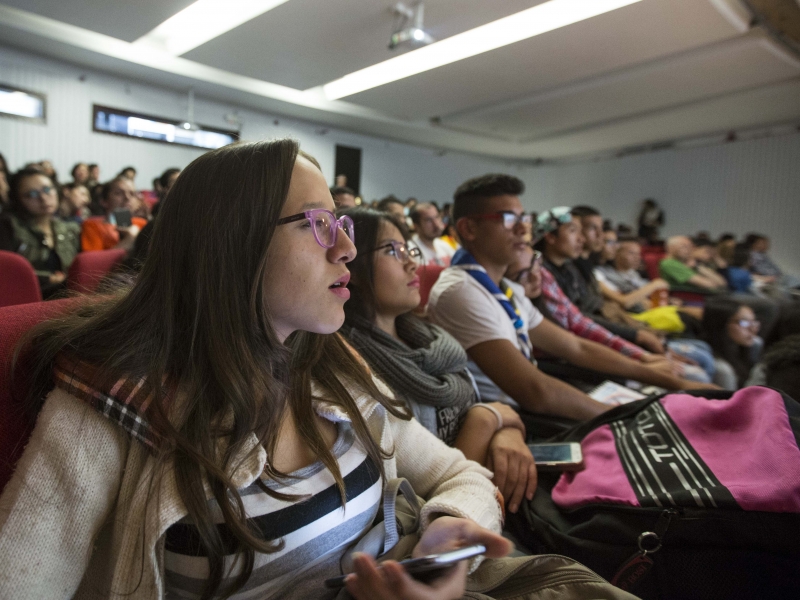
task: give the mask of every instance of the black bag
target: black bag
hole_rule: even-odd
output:
[[[708,489],[719,496],[716,502],[695,503],[686,485],[674,487],[668,502],[641,503],[637,506],[608,502],[596,502],[567,509],[558,507],[551,496],[560,476],[541,473],[534,500],[523,504],[518,514],[508,516],[507,528],[534,553],[558,553],[579,561],[616,585],[647,600],[795,599],[800,598],[800,515],[796,512],[768,512],[741,508],[726,487],[718,481]],[[711,411],[721,408],[718,401],[748,401],[746,419],[753,420],[753,414],[759,414],[758,403],[768,398],[778,414],[784,404],[783,420],[790,426],[769,430],[763,445],[781,433],[784,449],[800,440],[800,405],[789,397],[767,388],[747,388],[738,392],[688,392]],[[620,449],[619,431],[630,432],[656,410],[668,428],[675,425],[668,413],[670,395],[666,394],[621,406],[556,437],[553,441],[583,441],[586,436],[607,424],[614,437],[607,447]],[[726,427],[715,432],[722,439],[739,436],[743,431],[732,426],[728,419]],[[675,439],[688,446],[688,452],[698,457],[690,442],[677,427]],[[632,488],[636,477],[627,470],[637,466],[621,461]],[[696,401],[684,393],[671,398],[690,403]],[[765,474],[775,470],[776,464],[764,465]],[[730,461],[743,461],[742,456],[730,455]],[[668,489],[670,484],[663,472],[661,480]],[[587,464],[587,470],[597,463]]]

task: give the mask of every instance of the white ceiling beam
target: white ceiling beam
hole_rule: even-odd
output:
[[[333,100],[352,95],[499,48],[636,3],[642,0],[550,0],[544,3],[450,37],[443,40],[351,73],[322,86],[326,97]]]
[[[180,56],[201,45],[283,4],[289,0],[198,0],[159,25],[154,29],[134,42],[138,46],[148,46],[162,51],[173,56]]]

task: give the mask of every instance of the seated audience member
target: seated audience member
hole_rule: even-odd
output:
[[[757,336],[761,325],[751,308],[730,298],[716,297],[708,301],[705,305],[702,324],[706,339],[714,352],[716,367],[714,383],[727,390],[736,390],[743,386],[763,347],[763,340]]]
[[[750,271],[751,257],[751,252],[746,243],[739,243],[734,246],[728,267],[724,271],[725,277],[728,283],[729,289],[734,292],[745,293],[749,293],[753,291],[753,277]]]
[[[352,543],[370,530],[382,503],[384,481],[403,476],[425,500],[415,557],[441,552],[461,545],[484,544],[489,558],[507,554],[511,545],[499,535],[502,517],[490,472],[447,446],[417,423],[336,333],[344,321],[346,265],[356,255],[347,221],[336,221],[330,191],[315,161],[298,154],[296,141],[233,144],[204,154],[187,167],[161,212],[153,241],[154,252],[134,285],[56,321],[42,324],[30,338],[33,384],[27,395],[30,409],[41,411],[22,458],[0,501],[1,598],[135,597],[140,598],[334,598],[338,591],[325,589],[324,579],[341,574],[341,563]],[[397,564],[378,568],[370,557],[355,556],[355,572],[345,584],[354,598],[394,598],[382,572],[409,598],[456,598],[462,595],[468,564],[462,563],[431,585],[416,582]],[[102,410],[107,402],[122,409],[124,414]],[[305,215],[309,204],[318,208],[313,218]],[[230,244],[233,223],[239,243]]]
[[[458,342],[444,330],[417,317],[412,312],[420,303],[418,268],[419,249],[409,245],[398,221],[390,214],[364,209],[353,209],[339,214],[351,216],[358,234],[355,241],[358,256],[349,264],[351,298],[345,305],[345,324],[340,331],[380,378],[388,384],[397,398],[406,404],[420,423],[444,442],[461,450],[466,457],[490,468],[495,474],[494,480],[508,503],[510,511],[515,513],[523,496],[532,499],[536,484],[536,469],[525,439],[525,428],[517,413],[510,407],[501,403],[480,404],[471,374],[467,368],[468,356]]]
[[[637,238],[626,238],[618,239],[615,231],[604,232],[605,245],[602,264],[597,267],[593,271],[604,297],[618,303],[627,310],[634,312],[641,312],[651,307],[649,300],[654,292],[669,291],[669,283],[662,279],[657,279],[650,281],[643,278],[639,272],[641,265],[641,246]]]
[[[73,183],[62,185],[60,191],[59,216],[66,221],[71,221],[80,224],[87,218],[91,216],[91,211],[89,210],[90,198],[89,190],[85,185]]]
[[[130,251],[133,247],[136,238],[140,231],[147,223],[145,219],[138,217],[131,217],[131,226],[119,227],[116,222],[115,211],[122,209],[132,210],[140,201],[136,195],[133,183],[130,179],[123,177],[118,177],[102,186],[102,194],[99,202],[104,212],[104,217],[92,217],[83,222],[81,237],[81,246],[84,251],[120,248]]]
[[[765,283],[772,283],[784,288],[796,288],[800,287],[800,279],[792,275],[785,274],[779,266],[769,257],[770,241],[768,237],[760,234],[752,233],[747,235],[745,243],[749,246],[751,253],[750,257],[751,261],[750,269],[754,275],[760,276]]]
[[[584,251],[584,240],[581,217],[572,214],[570,207],[557,207],[539,214],[536,226],[536,249],[542,252],[544,262],[543,266],[552,275],[558,286],[572,303],[576,305],[581,312],[616,335],[656,353],[663,354],[665,350],[663,343],[658,336],[642,328],[636,328],[611,322],[601,316],[604,302],[600,289],[590,269],[581,270],[575,263]],[[553,301],[548,296],[550,292],[548,287],[542,292],[546,300]]]
[[[88,164],[80,162],[74,165],[71,171],[71,174],[73,182],[74,183],[82,185],[86,185],[89,179],[89,173]]]
[[[722,274],[723,270],[728,266],[727,262],[719,256],[716,247],[708,237],[700,237],[693,240],[693,246],[692,257],[696,269],[701,266],[707,268],[712,271]]]
[[[58,179],[58,175],[51,160],[45,159],[39,162],[38,164],[44,174],[52,181],[56,188],[60,188],[60,184]]]
[[[588,366],[593,370],[671,389],[685,389],[695,387],[694,380],[703,384],[710,382],[711,378],[700,368],[672,363],[668,357],[651,353],[614,335],[582,314],[562,292],[549,272],[541,267],[541,253],[528,247],[520,251],[506,273],[506,277],[522,286],[527,297],[546,318],[581,339],[579,343],[586,347],[586,353],[602,351],[603,367]],[[714,362],[709,350],[703,352],[702,348],[694,348],[689,354],[705,366]],[[547,297],[556,301],[543,301],[544,288],[552,288]],[[606,348],[614,353],[609,355]],[[687,378],[681,381],[680,376]]]
[[[100,170],[99,165],[95,164],[88,164],[88,178],[85,184],[88,189],[90,190],[94,187],[99,184],[100,180]]]
[[[772,346],[763,358],[766,385],[779,389],[794,399],[800,399],[800,334],[795,334],[786,337]]]
[[[129,179],[131,182],[135,182],[135,178],[137,173],[137,171],[133,166],[129,166],[122,169],[116,177],[123,177]]]
[[[56,188],[50,178],[37,170],[24,169],[14,174],[10,183],[10,210],[8,214],[4,213],[0,222],[0,249],[19,253],[32,264],[38,277],[44,298],[48,298],[62,289],[66,274],[80,247],[80,228],[77,223],[61,221],[56,215],[58,207],[58,196]]]
[[[392,195],[390,195],[380,200],[377,205],[377,210],[389,213],[393,215],[403,223],[406,224],[405,205],[401,200]]]
[[[351,188],[344,186],[337,186],[330,189],[337,209],[351,208],[356,206],[356,197],[355,193]]]
[[[705,265],[699,264],[693,256],[694,246],[691,240],[685,236],[673,236],[667,240],[666,248],[667,256],[659,263],[659,270],[662,277],[673,287],[703,291],[719,292],[727,289],[726,279],[714,270]]]
[[[415,206],[409,215],[416,231],[410,240],[418,246],[422,254],[423,264],[431,265],[448,266],[452,257],[456,251],[451,245],[440,237],[444,230],[444,224],[440,218],[438,208],[431,203],[422,203]]]

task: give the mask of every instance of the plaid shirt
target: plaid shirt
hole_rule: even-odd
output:
[[[152,451],[157,447],[160,438],[145,418],[146,411],[152,399],[145,379],[120,379],[108,390],[100,390],[93,386],[97,378],[97,369],[90,364],[76,360],[63,353],[56,357],[53,373],[55,386],[61,389],[90,405],[108,419],[119,424],[130,436],[144,444]]]
[[[640,360],[645,351],[639,347],[620,338],[582,314],[579,310],[567,297],[561,289],[553,276],[544,266],[541,270],[542,282],[542,297],[551,316],[558,325],[578,336],[606,346],[623,354],[633,359]]]

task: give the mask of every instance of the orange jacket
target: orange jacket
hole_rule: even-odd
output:
[[[120,237],[116,227],[107,222],[104,217],[92,217],[83,222],[81,237],[81,247],[83,251],[104,250],[113,248],[120,242]],[[137,226],[141,229],[148,223],[145,219],[138,217],[132,217],[132,224]]]

